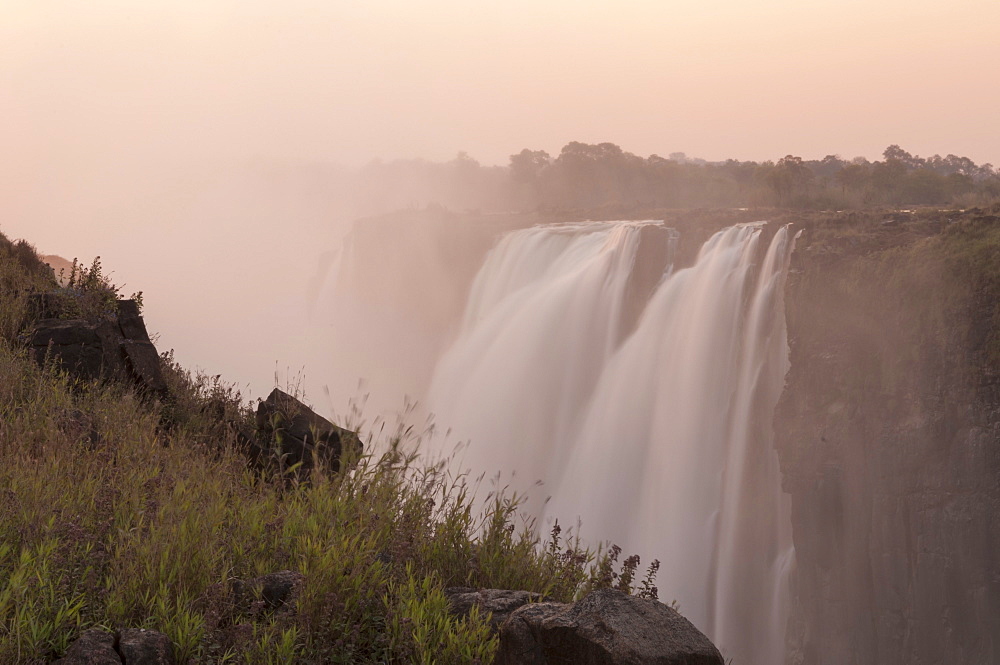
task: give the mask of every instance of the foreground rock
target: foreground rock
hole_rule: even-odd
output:
[[[29,342],[34,359],[39,363],[54,361],[73,376],[85,380],[112,378],[132,382],[147,392],[164,394],[167,387],[162,375],[159,355],[149,337],[136,302],[132,300],[119,300],[115,311],[106,318],[98,321],[92,321],[76,318],[62,318],[67,312],[58,299],[49,294],[37,294],[33,304],[39,316]]]
[[[121,659],[115,648],[115,635],[99,629],[89,629],[83,633],[67,650],[64,657],[56,661],[53,665],[122,665]]]
[[[175,665],[172,641],[164,634],[156,631],[141,629],[125,629],[116,635],[99,629],[91,629],[84,632],[68,649],[64,657],[56,661],[53,665]]]
[[[254,439],[246,442],[248,455],[255,464],[262,466],[271,460],[277,460],[282,471],[297,465],[300,472],[306,472],[314,468],[318,460],[334,471],[339,471],[344,453],[355,459],[361,454],[361,443],[355,433],[336,426],[287,393],[275,388],[267,398],[259,404],[256,417],[258,436]]]
[[[725,665],[722,656],[710,640],[675,610],[657,601],[630,596],[618,590],[608,589],[594,591],[575,604],[536,602],[539,595],[521,591],[485,589],[450,588],[445,591],[454,614],[465,617],[477,605],[482,612],[493,612],[491,625],[499,629],[500,644],[494,665]]]
[[[120,632],[118,649],[122,658],[123,665],[175,665],[171,640],[165,635],[156,631],[141,629],[127,629]]]
[[[444,592],[449,601],[451,612],[457,616],[463,617],[468,616],[474,607],[478,607],[481,614],[490,613],[490,624],[494,631],[498,631],[502,623],[517,609],[529,603],[541,601],[541,595],[526,591],[491,589],[478,589],[463,587],[446,588]]]

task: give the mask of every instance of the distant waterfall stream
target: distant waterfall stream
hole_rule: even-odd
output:
[[[778,229],[767,244],[764,225],[739,225],[718,232],[705,243],[692,267],[672,270],[677,233],[655,222],[588,222],[534,227],[505,234],[488,255],[473,284],[457,337],[437,362],[426,403],[440,426],[451,428],[453,438],[471,441],[461,461],[475,473],[516,473],[515,489],[530,490],[535,515],[573,526],[579,517],[588,540],[607,539],[642,557],[644,567],[653,557],[663,562],[657,580],[662,601],[677,600],[682,613],[740,665],[781,663],[783,659],[789,573],[794,564],[788,495],[784,495],[771,432],[771,415],[783,387],[788,355],[783,308],[783,286],[793,242],[788,227]]]

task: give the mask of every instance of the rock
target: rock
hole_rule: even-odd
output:
[[[256,417],[257,427],[264,440],[251,442],[248,452],[251,459],[265,460],[271,457],[278,457],[282,470],[301,463],[301,469],[307,471],[314,467],[316,459],[320,459],[336,472],[340,469],[340,460],[345,448],[356,457],[361,454],[361,444],[355,433],[341,428],[315,413],[304,404],[276,387],[267,398],[259,404]]]
[[[119,300],[116,313],[113,318],[90,321],[82,319],[44,318],[37,321],[29,343],[34,359],[41,364],[48,358],[54,360],[73,376],[82,380],[115,379],[130,381],[147,392],[162,395],[168,390],[162,373],[159,355],[150,340],[136,302],[131,300]],[[37,294],[35,305],[41,315],[52,317],[61,315],[60,300],[54,293]]]
[[[444,589],[444,594],[448,599],[451,611],[455,615],[461,617],[467,616],[474,606],[479,606],[481,614],[491,613],[490,624],[495,632],[513,611],[529,603],[538,603],[541,599],[540,594],[523,591],[492,589],[478,589],[462,587],[452,587]]]
[[[233,580],[233,595],[237,605],[247,606],[258,600],[264,601],[264,606],[273,610],[279,609],[288,604],[291,600],[296,588],[302,583],[303,575],[292,570],[281,570],[257,577],[248,582]]]
[[[83,632],[79,638],[70,645],[63,658],[56,660],[53,665],[122,665],[122,661],[115,649],[115,636],[108,632],[94,628]]]
[[[549,663],[540,633],[539,627],[548,621],[556,618],[568,611],[571,605],[561,603],[548,602],[529,604],[518,609],[500,626],[500,644],[493,665],[545,665]],[[552,663],[567,662],[576,662],[571,660],[553,660]],[[567,654],[567,658],[573,657]]]
[[[165,634],[155,631],[143,629],[125,629],[120,632],[118,649],[121,655],[124,665],[175,665],[172,642]]]
[[[126,339],[138,342],[151,342],[142,317],[140,314],[138,303],[134,300],[123,299],[118,301],[118,324],[122,334]]]
[[[1000,228],[994,220],[970,219],[971,214],[950,224],[948,231],[921,238],[902,220],[894,226],[907,234],[891,235],[879,229],[844,235],[859,241],[818,257],[818,251],[832,245],[826,234],[806,234],[798,241],[785,294],[790,367],[773,422],[785,491],[788,495],[795,552],[794,590],[789,609],[787,663],[830,665],[849,662],[906,665],[913,663],[1000,663],[1000,493],[1000,382],[990,369],[988,342],[996,328],[1000,281],[982,281],[986,265],[995,267]],[[975,260],[990,251],[990,262]]]
[[[37,323],[29,344],[34,358],[41,365],[48,359],[54,360],[73,375],[84,380],[99,378],[104,370],[104,350],[102,341],[97,332],[97,327],[81,319],[43,319]]]
[[[576,665],[725,665],[721,654],[707,638],[675,610],[655,600],[634,597],[613,589],[594,591],[576,604],[538,603],[525,605],[514,611],[501,626],[499,650],[495,661],[496,665],[551,665],[572,663]]]
[[[126,340],[119,345],[125,359],[127,368],[130,375],[139,385],[152,392],[159,393],[166,391],[167,387],[161,371],[160,358],[153,344],[149,342]]]

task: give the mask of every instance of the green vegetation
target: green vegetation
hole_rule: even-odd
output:
[[[62,654],[78,633],[91,626],[152,628],[168,634],[182,663],[461,663],[489,662],[498,644],[482,614],[459,620],[448,613],[443,588],[457,586],[524,589],[566,602],[589,588],[612,585],[631,591],[637,561],[630,559],[620,574],[615,572],[617,550],[601,555],[581,548],[578,539],[562,543],[558,527],[543,544],[531,523],[518,516],[520,498],[495,491],[479,512],[466,479],[452,477],[440,466],[426,466],[410,449],[407,432],[400,432],[382,454],[364,456],[348,474],[316,470],[306,483],[252,472],[236,446],[236,435],[224,422],[251,416],[240,395],[219,380],[185,373],[166,353],[164,366],[173,397],[163,402],[141,396],[123,383],[80,383],[51,367],[39,367],[28,358],[20,334],[31,321],[28,294],[56,287],[51,274],[27,244],[0,238],[0,663],[45,663]],[[233,583],[284,569],[302,574],[292,611],[240,600]],[[117,293],[96,268],[96,280],[84,289]],[[653,567],[635,591],[654,596]]]

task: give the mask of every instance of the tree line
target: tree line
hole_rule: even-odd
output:
[[[454,210],[510,211],[515,210],[586,210],[607,207],[649,208],[766,207],[817,209],[852,209],[885,206],[931,205],[973,207],[1000,201],[1000,170],[957,155],[919,157],[891,144],[875,162],[859,156],[849,160],[833,154],[813,161],[789,154],[775,161],[743,161],[731,159],[714,163],[679,153],[642,157],[626,151],[614,144],[570,142],[555,157],[542,150],[525,149],[511,156],[506,166],[484,166],[464,152],[448,162],[409,160],[370,163],[342,184],[347,192],[368,202],[361,209],[371,212],[439,204]]]
[[[596,207],[612,204],[633,204],[652,207],[766,206],[821,209],[911,205],[980,205],[1000,198],[1000,172],[990,164],[978,165],[969,158],[952,155],[920,158],[893,144],[884,151],[882,160],[872,162],[862,157],[846,160],[834,154],[815,161],[788,154],[779,160],[762,162],[731,160],[715,162],[687,158],[683,153],[673,153],[667,159],[654,154],[644,159],[608,142],[594,145],[575,142],[566,145],[554,159],[543,151],[524,150],[510,158],[509,177],[522,200],[544,207]]]

